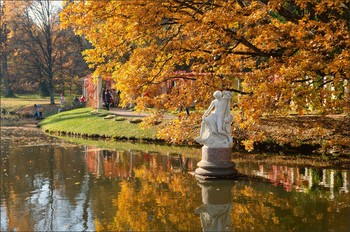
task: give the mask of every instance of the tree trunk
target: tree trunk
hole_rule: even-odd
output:
[[[1,77],[3,78],[5,87],[5,96],[8,97],[13,97],[14,95],[14,94],[11,88],[10,83],[7,66],[7,52],[5,50],[7,49],[3,49],[2,53],[1,64]]]
[[[50,103],[51,105],[55,104],[54,95],[54,82],[53,63],[52,52],[53,54],[52,39],[52,30],[51,23],[49,20],[46,25],[46,35],[45,33],[46,39],[47,52],[48,60],[47,59],[48,67],[49,86],[50,94]],[[47,5],[47,10],[46,8],[47,17],[48,19],[52,18],[52,12],[50,12],[50,3],[48,0]]]
[[[7,53],[7,41],[8,37],[7,36],[8,32],[7,30],[7,26],[4,15],[5,1],[1,4],[0,14],[0,18],[3,23],[2,24],[1,31],[0,35],[1,35],[0,39],[1,49],[1,64],[0,81],[2,77],[3,78],[5,86],[5,95],[6,97],[10,97],[14,96],[14,94],[11,88],[9,78],[8,72]]]

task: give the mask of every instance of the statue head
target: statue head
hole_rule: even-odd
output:
[[[216,99],[218,99],[222,97],[222,92],[220,91],[215,91],[213,95]]]

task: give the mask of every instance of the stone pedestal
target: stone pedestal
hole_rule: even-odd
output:
[[[234,168],[234,164],[231,159],[232,148],[211,148],[204,146],[202,148],[202,160],[196,165],[199,167],[195,170],[195,174],[203,177],[218,178],[229,178],[237,176],[238,171]]]

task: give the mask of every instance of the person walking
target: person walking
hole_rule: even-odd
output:
[[[60,95],[60,103],[63,104],[64,100],[64,94],[62,92]]]
[[[43,119],[43,106],[41,105],[37,105],[38,110],[40,119]]]
[[[108,89],[106,89],[104,93],[104,101],[106,109],[109,110],[110,108],[111,98],[112,100],[111,95]]]
[[[36,103],[35,105],[34,103],[34,108],[35,112],[33,116],[34,119],[38,119],[40,117],[39,110]]]
[[[83,94],[80,99],[81,104],[82,103],[85,103],[86,101],[86,99]]]
[[[43,109],[42,105],[40,105],[34,104],[35,114],[34,112],[33,118],[38,120],[43,118]]]

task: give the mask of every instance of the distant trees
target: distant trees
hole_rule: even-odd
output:
[[[8,24],[7,20],[5,16],[5,9],[6,11],[5,5],[5,1],[0,1],[0,45],[1,57],[0,74],[0,78],[1,82],[4,82],[5,88],[5,96],[9,97],[14,95],[10,84],[8,72],[8,41],[9,33]]]
[[[43,91],[44,88],[47,92],[44,94],[49,94],[51,104],[54,104],[54,77],[53,79],[54,72],[53,68],[56,61],[55,53],[57,52],[54,46],[57,39],[61,36],[61,32],[59,30],[59,21],[57,18],[57,13],[52,5],[52,2],[48,0],[42,1],[35,1],[28,5],[24,10],[24,14],[18,17],[22,19],[19,25],[19,29],[22,35],[21,38],[17,38],[18,45],[24,47],[23,55],[25,55],[26,59],[31,61],[30,63],[39,76],[40,83]]]
[[[50,96],[50,103],[54,104],[54,98],[56,90],[64,91],[66,87],[77,86],[81,87],[79,80],[75,77],[86,75],[87,67],[82,57],[81,52],[89,45],[84,39],[76,37],[70,29],[60,30],[60,23],[58,15],[60,10],[52,1],[48,0],[16,1],[4,0],[5,9],[4,16],[6,19],[10,36],[6,39],[7,53],[10,64],[7,71],[7,75],[10,82],[9,86],[16,91],[26,91],[39,90],[42,95],[46,96]],[[75,85],[72,81],[78,82]]]

